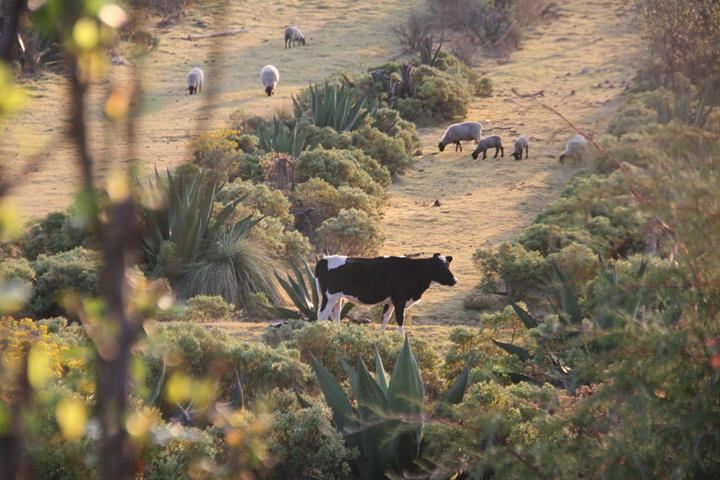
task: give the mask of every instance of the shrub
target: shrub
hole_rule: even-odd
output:
[[[383,133],[378,129],[370,127],[365,127],[352,133],[352,140],[354,146],[361,149],[365,154],[379,161],[380,164],[386,167],[391,175],[402,174],[412,163],[412,156],[407,152],[403,140],[398,138],[394,138]]]
[[[271,478],[284,479],[292,478],[340,480],[354,478],[349,465],[357,453],[347,448],[342,435],[333,428],[328,418],[329,414],[319,407],[315,406],[294,412],[278,412],[275,416],[269,432],[270,453],[277,458],[278,463],[273,467]]]
[[[402,140],[407,153],[412,154],[416,148],[420,147],[420,142],[416,131],[416,127],[414,123],[402,119],[400,114],[397,110],[388,108],[379,108],[373,118],[371,126],[376,128],[385,134]]]
[[[192,153],[192,159],[193,163],[204,169],[208,170],[213,178],[217,180],[227,180],[232,172],[236,167],[238,160],[237,145],[232,139],[237,133],[233,131],[220,130],[199,135],[193,139],[190,146]]]
[[[340,210],[337,216],[325,220],[317,230],[318,242],[323,251],[331,253],[340,253],[351,256],[360,256],[375,254],[385,239],[378,222],[362,211],[352,208]]]
[[[546,259],[548,265],[555,265],[560,271],[566,282],[566,286],[577,290],[584,286],[590,279],[594,277],[597,271],[597,255],[587,246],[575,243],[571,244],[554,253],[549,254]]]
[[[26,258],[5,258],[0,263],[0,280],[9,280],[14,279],[29,283],[32,283],[35,279],[36,274],[32,267],[31,263]]]
[[[290,212],[290,201],[282,191],[272,189],[263,184],[255,184],[249,181],[237,179],[232,182],[224,186],[224,188],[218,192],[217,200],[225,205],[235,201],[241,201],[243,206],[263,216],[276,218],[285,225],[292,225],[294,220]]]
[[[252,152],[254,153],[239,154],[237,158],[237,162],[230,178],[232,180],[238,178],[255,182],[259,182],[264,180],[263,159],[269,155],[262,154],[262,152]]]
[[[493,83],[491,79],[487,78],[480,78],[475,84],[475,95],[482,97],[491,97],[493,92]]]
[[[345,185],[359,188],[372,196],[383,197],[386,189],[390,183],[389,173],[378,162],[359,151],[339,150],[326,150],[321,147],[314,150],[304,152],[300,157],[296,167],[298,181],[303,182],[315,177],[320,178],[337,187]]]
[[[497,291],[497,281],[502,281],[505,287],[505,292],[511,300],[520,299],[525,294],[537,291],[538,285],[542,284],[545,276],[545,263],[543,258],[537,251],[527,251],[523,246],[513,242],[503,242],[498,248],[496,252],[478,249],[473,256],[473,261],[482,272],[481,287],[487,291],[492,292]]]
[[[61,296],[65,293],[72,292],[82,295],[97,295],[98,289],[99,260],[96,253],[78,246],[72,250],[52,255],[41,254],[32,264],[36,275],[35,286],[30,306],[33,314],[40,318],[64,315],[68,314],[61,305]]]
[[[309,123],[308,125],[302,126],[307,133],[306,143],[312,148],[320,146],[327,150],[334,149],[349,149],[352,145],[352,138],[350,132],[339,132],[330,127],[318,127]]]
[[[212,434],[207,430],[182,425],[178,423],[167,423],[155,427],[153,434],[166,440],[161,444],[143,449],[143,460],[146,470],[143,478],[150,480],[159,480],[171,478],[182,480],[189,480],[197,477],[193,475],[193,471],[203,471],[202,463],[217,464],[222,459],[225,448],[220,438]]]
[[[254,135],[242,134],[232,134],[228,136],[228,139],[234,142],[236,146],[236,150],[239,150],[246,154],[255,152],[259,147],[259,141],[258,137]]]
[[[338,131],[350,131],[362,126],[366,118],[374,108],[368,100],[366,95],[364,96],[355,88],[344,83],[339,86],[326,82],[323,87],[310,85],[308,89],[300,94],[298,98],[293,98],[296,118],[300,118],[307,112],[313,124],[319,127],[331,127]]]
[[[363,211],[372,217],[377,215],[378,207],[377,200],[358,188],[352,187],[344,187],[336,188],[320,178],[312,178],[298,185],[293,193],[293,199],[296,211],[303,212],[302,219],[296,223],[297,228],[309,236],[313,236],[315,231],[326,219],[337,216],[342,209],[355,209]]]
[[[298,351],[281,346],[275,349],[258,343],[242,343],[230,337],[223,331],[216,328],[208,329],[197,324],[182,322],[174,322],[155,325],[153,334],[148,337],[147,347],[142,352],[148,366],[146,378],[146,384],[153,388],[161,380],[164,358],[173,359],[173,365],[186,374],[196,378],[210,378],[218,382],[218,399],[237,400],[241,395],[246,399],[251,399],[274,388],[289,389],[294,385],[303,386],[308,385],[311,377],[309,367],[300,361]],[[242,389],[242,394],[238,389],[238,380]]]
[[[24,256],[30,260],[34,260],[41,254],[51,255],[69,250],[81,246],[87,242],[88,234],[83,228],[80,221],[72,209],[62,212],[51,212],[41,219],[33,220],[28,227],[26,232],[19,242]]]
[[[165,184],[157,174],[155,183],[149,184],[153,195],[163,200],[159,209],[145,208],[141,213],[147,230],[142,241],[145,269],[153,275],[166,277],[183,299],[199,295],[222,295],[226,301],[241,306],[252,293],[263,292],[270,298],[276,298],[275,286],[272,278],[273,263],[265,249],[249,239],[248,235],[258,221],[248,217],[225,224],[237,206],[235,202],[228,204],[217,216],[212,213],[217,197],[217,185],[201,177],[174,176],[168,172]]]
[[[432,122],[432,113],[419,98],[401,98],[397,100],[395,107],[403,119],[413,122],[421,127],[429,124]]]
[[[430,66],[422,65],[414,69],[412,76],[414,92],[414,97],[422,103],[424,108],[437,120],[451,120],[466,117],[471,94],[470,87],[466,78],[461,75],[449,73]]]
[[[199,295],[189,299],[187,303],[187,309],[186,316],[189,321],[198,322],[219,322],[228,321],[234,319],[235,306],[227,303],[221,296],[211,296]]]

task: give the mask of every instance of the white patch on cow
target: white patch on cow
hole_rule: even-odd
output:
[[[441,255],[438,256],[438,257],[443,263],[447,264],[447,260],[445,256]]]
[[[329,319],[336,305],[343,297],[343,293],[336,293],[332,294],[328,291],[325,291],[325,295],[327,299],[327,303],[324,309],[321,310],[318,315],[318,320],[322,321]]]
[[[405,306],[406,309],[410,308],[411,306],[415,304],[420,303],[421,300],[410,299],[406,301]]]
[[[335,323],[339,324],[341,320],[341,316],[343,305],[343,298],[340,298],[335,305],[331,313],[331,317],[335,322]]]
[[[390,303],[388,308],[386,312],[383,315],[381,329],[382,332],[384,332],[387,324],[392,316],[394,312],[394,306]]]
[[[435,286],[440,285],[440,283],[435,281],[431,281],[429,287],[429,288]]]
[[[346,263],[348,257],[344,256],[332,255],[334,256],[329,256],[324,258],[328,261],[328,270],[330,270],[341,267],[342,266]]]

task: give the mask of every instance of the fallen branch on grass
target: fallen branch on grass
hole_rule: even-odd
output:
[[[205,34],[193,35],[188,35],[180,37],[183,40],[187,40],[192,41],[200,39],[227,36],[248,32],[250,28],[242,27],[237,29],[229,30],[218,32],[214,32]]]
[[[544,97],[544,89],[536,92],[531,92],[526,94],[522,94],[518,92],[516,88],[511,88],[511,91],[516,95],[521,98],[529,98]]]

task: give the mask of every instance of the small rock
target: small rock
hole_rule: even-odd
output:
[[[440,199],[436,199],[432,205],[434,207],[440,207],[441,205],[441,204],[439,200]]]
[[[194,22],[193,25],[200,28],[207,28],[207,24],[205,21],[201,20],[198,20]]]
[[[423,153],[421,149],[417,149],[414,153],[414,156],[422,156],[423,154]]]
[[[577,92],[573,89],[573,91],[572,89],[569,95],[571,96],[574,96],[576,93]]]
[[[591,71],[592,70],[588,67],[584,67],[579,73],[585,75],[590,73]]]

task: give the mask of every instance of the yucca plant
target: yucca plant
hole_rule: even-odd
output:
[[[299,132],[297,121],[292,130],[281,120],[273,117],[272,127],[262,121],[258,126],[259,147],[267,152],[275,152],[284,153],[297,158],[302,152],[305,146],[305,142],[307,135]]]
[[[249,233],[262,218],[254,218],[253,214],[229,225],[226,224],[242,198],[232,201],[213,216],[213,209],[220,187],[202,175],[174,175],[168,171],[164,180],[156,171],[155,182],[150,182],[148,192],[160,206],[156,208],[145,207],[141,213],[145,230],[141,243],[146,269],[153,275],[167,277],[181,298],[187,298],[197,295],[221,295],[227,302],[244,306],[250,294],[260,292],[266,294],[272,300],[278,299],[273,276],[273,264],[267,252],[248,238]]]
[[[300,319],[310,321],[316,321],[319,304],[319,293],[316,285],[315,278],[310,267],[307,262],[303,261],[303,265],[299,267],[293,265],[292,270],[284,279],[276,273],[277,280],[289,299],[290,299],[297,310],[290,309],[277,305],[272,305],[271,308],[272,313],[286,319]],[[348,303],[343,306],[341,313],[341,318],[345,318],[354,305],[353,303]]]
[[[376,372],[373,378],[361,360],[355,370],[346,361],[343,365],[348,374],[355,403],[355,407],[332,374],[313,357],[311,362],[326,401],[332,411],[335,426],[344,437],[348,447],[356,448],[359,454],[354,463],[355,472],[361,480],[382,479],[389,473],[403,474],[417,469],[416,461],[422,457],[423,426],[425,421],[424,404],[424,388],[417,362],[411,350],[407,336],[389,381],[386,376],[380,354],[376,351]],[[437,412],[448,405],[461,403],[468,384],[471,359],[461,374],[439,404]],[[302,406],[309,403],[299,397]]]
[[[323,88],[311,84],[309,88],[310,98],[310,113],[313,124],[319,127],[331,127],[338,131],[350,131],[362,125],[365,118],[377,108],[376,104],[369,101],[367,96],[361,96],[356,88],[343,84],[339,86],[330,84],[326,82]],[[296,115],[298,119],[305,111],[305,107],[299,99],[293,97]]]

